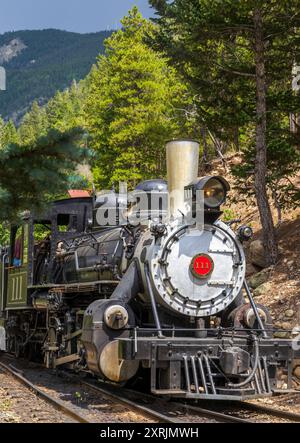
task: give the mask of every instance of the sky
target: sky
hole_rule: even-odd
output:
[[[26,29],[38,29],[53,28],[82,33],[93,32],[109,29],[116,29],[120,25],[120,20],[127,12],[134,5],[138,6],[143,15],[147,18],[154,14],[146,0],[0,0],[0,34],[9,31],[14,31]]]

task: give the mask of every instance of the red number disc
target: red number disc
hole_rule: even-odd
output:
[[[207,255],[205,254],[200,254],[193,258],[191,265],[191,271],[194,276],[200,278],[204,278],[211,274],[213,270],[214,266],[213,260]]]

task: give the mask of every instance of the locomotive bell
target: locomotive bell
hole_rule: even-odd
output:
[[[184,194],[184,188],[197,179],[199,164],[199,143],[195,140],[175,140],[168,142],[166,146],[167,164],[168,185],[169,193],[169,215],[170,219],[176,219],[180,218],[187,213],[186,208]]]

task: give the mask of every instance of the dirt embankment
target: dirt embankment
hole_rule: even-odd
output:
[[[279,243],[280,256],[278,262],[275,266],[266,269],[253,265],[250,251],[251,242],[245,246],[247,259],[247,275],[253,290],[256,301],[268,307],[273,318],[276,327],[288,331],[300,325],[300,206],[296,209],[283,212],[281,224],[277,225],[276,230]],[[253,241],[261,239],[261,228],[258,210],[254,199],[246,199],[240,193],[238,189],[234,189],[234,177],[229,173],[230,167],[226,172],[221,162],[216,161],[212,166],[212,170],[208,174],[216,174],[224,176],[229,182],[233,188],[230,192],[228,201],[225,210],[225,218],[236,218],[241,219],[242,224],[248,224],[254,229],[254,237]],[[233,156],[227,159],[228,165],[235,164],[241,160],[238,156]],[[277,222],[277,211],[273,205],[272,210],[275,225]],[[292,180],[300,187],[300,175]],[[288,332],[278,332],[278,336],[284,337],[290,335]]]

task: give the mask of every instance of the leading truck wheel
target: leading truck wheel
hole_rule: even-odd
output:
[[[109,343],[105,346],[100,355],[99,362],[100,369],[104,376],[111,381],[118,383],[125,382],[129,380],[135,376],[138,370],[139,366],[139,361],[135,360],[123,360],[119,358],[119,343],[116,339],[115,341]]]
[[[259,326],[254,312],[250,304],[248,303],[237,308],[230,313],[226,326],[233,327],[240,329],[251,329],[258,330]],[[271,337],[273,333],[273,328],[271,315],[266,307],[260,304],[256,304],[257,310],[264,326],[268,337]]]

